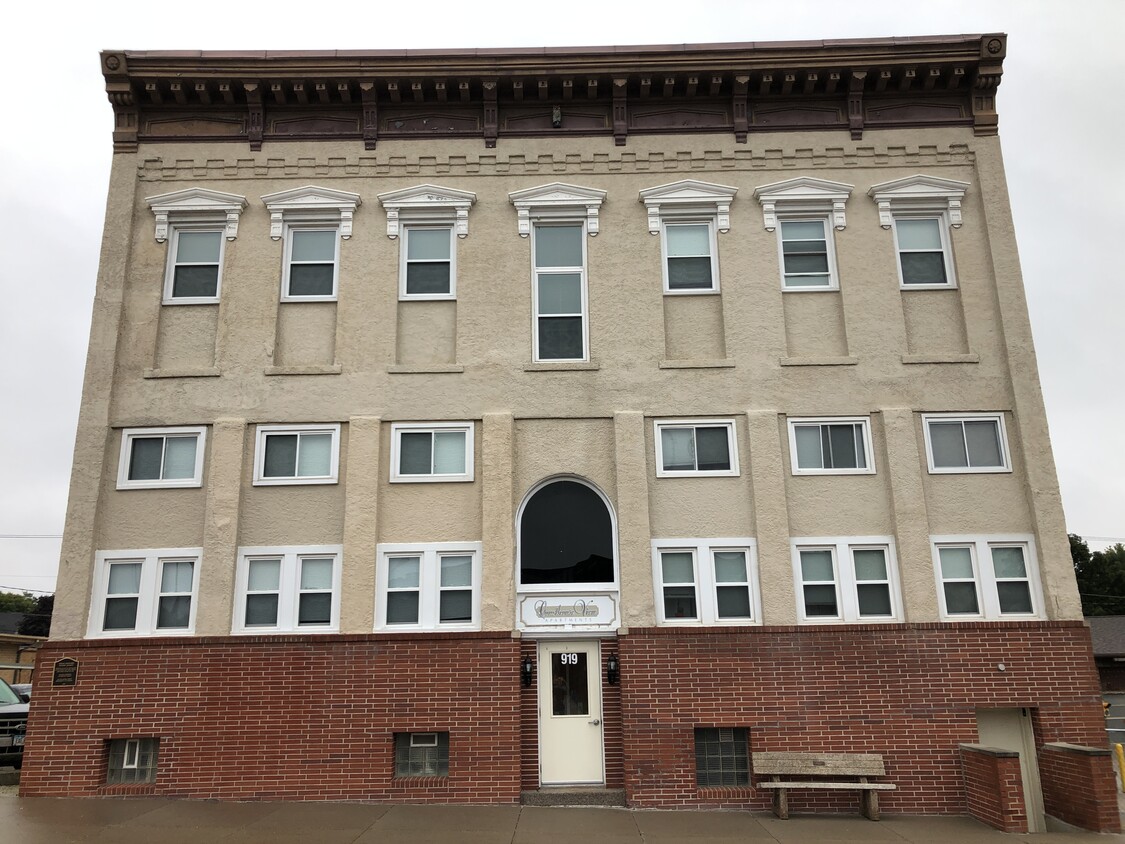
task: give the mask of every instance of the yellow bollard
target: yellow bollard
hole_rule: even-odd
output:
[[[1122,791],[1125,792],[1125,751],[1121,743],[1114,743],[1114,749],[1118,764],[1119,777]]]

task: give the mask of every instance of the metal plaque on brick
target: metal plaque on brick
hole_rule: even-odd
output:
[[[79,663],[77,660],[70,658],[62,658],[54,662],[53,667],[52,686],[75,686],[77,682]]]
[[[518,618],[520,628],[527,630],[594,631],[599,630],[615,630],[619,625],[618,604],[616,595],[602,594],[526,594],[519,597]]]

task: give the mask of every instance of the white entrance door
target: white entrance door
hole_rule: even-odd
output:
[[[598,641],[572,642],[549,641],[540,643],[538,651],[540,764],[540,782],[544,785],[573,784],[600,784],[604,782],[604,774],[600,655]]]
[[[1030,833],[1041,832],[1045,830],[1043,799],[1040,782],[1033,730],[1028,709],[977,709],[978,738],[981,745],[1019,752],[1020,764]]]

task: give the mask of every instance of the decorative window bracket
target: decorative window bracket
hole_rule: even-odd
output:
[[[387,237],[393,240],[401,233],[401,223],[409,222],[453,223],[458,238],[465,239],[468,235],[468,218],[469,210],[476,200],[476,194],[472,192],[427,184],[377,195],[387,214]]]
[[[191,188],[145,198],[155,217],[155,238],[158,243],[163,243],[168,239],[169,225],[179,222],[203,222],[212,223],[223,222],[227,241],[236,240],[240,215],[247,205],[246,197],[202,188]]]
[[[555,182],[545,185],[509,193],[509,199],[516,208],[518,217],[518,232],[520,237],[529,237],[532,220],[568,219],[573,220],[580,212],[585,214],[587,232],[592,238],[598,234],[599,210],[606,197],[606,191]]]
[[[960,228],[962,224],[962,200],[971,183],[918,174],[914,176],[873,185],[867,193],[877,202],[881,227],[888,230],[892,227],[894,213],[927,212],[947,212],[952,228]]]
[[[274,241],[282,239],[286,217],[305,219],[338,219],[341,239],[351,238],[354,212],[361,203],[359,194],[314,186],[307,186],[290,190],[261,196],[269,212],[271,221],[270,236]]]
[[[776,230],[778,223],[778,213],[798,213],[805,212],[821,214],[830,213],[833,227],[840,232],[846,228],[845,205],[854,187],[848,184],[810,177],[800,177],[757,187],[754,192],[762,207],[765,229],[772,232]]]
[[[717,231],[728,233],[730,226],[730,206],[737,192],[737,188],[694,180],[684,180],[639,191],[639,200],[645,204],[648,214],[648,228],[651,235],[659,235],[662,221],[679,218],[697,218],[706,217],[715,219]]]

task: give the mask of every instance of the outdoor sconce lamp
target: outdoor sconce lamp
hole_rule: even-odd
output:
[[[531,686],[534,672],[534,665],[531,656],[524,656],[521,662],[520,671],[522,686],[526,688]]]
[[[615,685],[618,683],[620,674],[620,664],[617,654],[609,654],[607,661],[607,680],[610,685]]]

